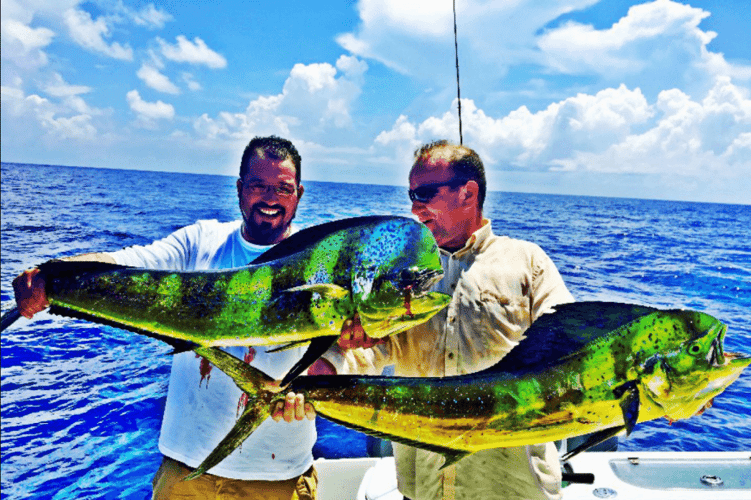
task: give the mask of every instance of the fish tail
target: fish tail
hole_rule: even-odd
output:
[[[13,307],[13,308],[2,314],[0,325],[0,332],[4,331],[8,327],[21,317],[20,313],[17,307]]]
[[[283,396],[279,394],[279,384],[266,374],[216,347],[202,347],[195,349],[196,354],[205,358],[215,366],[232,378],[239,388],[246,393],[248,400],[245,411],[238,419],[234,426],[217,446],[191,474],[184,479],[190,480],[198,477],[219,463],[243,443],[271,413],[271,408],[277,398],[281,400]]]
[[[191,480],[200,476],[222,461],[244,442],[269,415],[268,405],[255,404],[249,404],[243,414],[240,416],[235,425],[217,446],[192,473],[185,477],[184,480]]]

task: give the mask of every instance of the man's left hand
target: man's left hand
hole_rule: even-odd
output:
[[[290,391],[286,396],[284,402],[281,401],[277,402],[271,416],[274,421],[278,422],[283,419],[286,422],[292,422],[293,420],[302,421],[305,417],[309,420],[314,420],[316,415],[315,410],[311,404],[305,402],[304,394],[296,394]]]

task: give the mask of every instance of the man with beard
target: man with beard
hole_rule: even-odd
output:
[[[244,398],[241,391],[229,377],[192,352],[174,355],[158,448],[165,458],[152,482],[154,499],[183,498],[233,498],[290,500],[315,498],[317,479],[313,466],[312,447],[316,440],[313,409],[301,395],[288,394],[284,406],[275,410],[271,419],[267,420],[236,450],[208,473],[192,481],[181,480],[203,461],[229,431],[244,408]],[[129,247],[115,252],[83,254],[65,260],[98,261],[144,268],[187,271],[242,267],[293,232],[292,222],[304,190],[300,175],[301,158],[293,144],[287,140],[272,136],[254,138],[243,152],[237,189],[242,219],[224,223],[214,220],[201,220],[149,245]],[[269,354],[266,347],[240,347],[224,348],[230,353],[277,379],[282,378],[304,353],[304,347]],[[37,268],[23,272],[13,283],[19,312],[28,319],[49,305],[44,290],[44,282]],[[275,425],[283,418],[288,425]]]

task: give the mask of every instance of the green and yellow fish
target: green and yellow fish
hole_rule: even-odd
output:
[[[297,378],[285,390],[304,393],[320,415],[336,423],[382,438],[441,453],[449,464],[482,449],[535,444],[592,433],[602,440],[624,430],[630,432],[637,423],[663,417],[673,420],[688,418],[705,408],[709,402],[736,380],[751,362],[751,358],[723,351],[726,326],[708,314],[685,310],[663,310],[633,305],[598,302],[583,302],[558,306],[556,312],[540,317],[526,333],[528,338],[492,368],[468,375],[442,378],[412,378],[356,376],[314,376]],[[272,381],[262,373],[218,349],[201,349],[201,354],[226,373],[249,395],[250,403],[236,425],[191,477],[209,470],[246,439],[267,415],[279,396],[270,389]]]
[[[312,341],[306,357],[289,375],[290,379],[312,362],[338,338],[344,321],[358,313],[364,330],[372,337],[378,338],[400,332],[427,320],[448,304],[450,297],[428,290],[442,275],[438,247],[430,231],[423,225],[409,218],[373,216],[341,220],[302,230],[273,247],[246,267],[228,270],[199,272],[160,271],[90,262],[51,261],[38,266],[45,280],[51,313],[76,317],[129,330],[168,342],[178,350],[215,346],[294,344]]]

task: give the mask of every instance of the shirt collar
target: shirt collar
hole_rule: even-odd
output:
[[[443,249],[440,249],[441,253],[448,256],[452,256],[458,258],[469,252],[479,252],[483,245],[492,234],[492,225],[490,220],[486,218],[483,218],[481,227],[473,233],[462,248],[453,253],[447,251]]]

